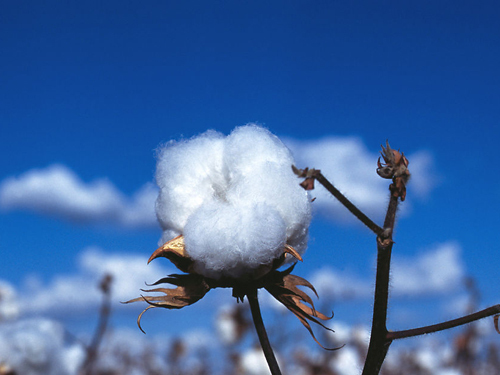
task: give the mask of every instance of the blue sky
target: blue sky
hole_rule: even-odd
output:
[[[116,298],[134,297],[145,281],[151,282],[157,275],[174,269],[165,263],[128,272],[155,249],[161,232],[153,217],[155,149],[167,140],[192,136],[211,128],[227,134],[236,126],[257,121],[285,140],[294,152],[299,165],[319,168],[372,215],[381,218],[386,201],[384,181],[376,180],[375,169],[379,145],[387,139],[409,156],[413,178],[396,232],[394,288],[391,316],[395,325],[426,323],[455,314],[447,308],[463,300],[462,276],[473,276],[481,292],[483,305],[499,303],[497,260],[500,237],[497,227],[500,202],[500,180],[497,174],[500,109],[500,30],[498,23],[500,8],[495,2],[432,1],[382,2],[357,1],[149,2],[49,2],[23,1],[2,4],[0,15],[0,83],[0,249],[2,256],[0,279],[12,284],[25,307],[27,315],[39,312],[77,326],[77,320],[93,313],[81,307],[78,314],[70,306],[90,306],[97,301],[95,294],[82,297],[72,286],[91,291],[100,270],[114,267],[126,275]],[[317,189],[317,208],[305,263],[296,268],[298,274],[314,279],[320,270],[337,278],[336,319],[366,323],[371,313],[369,294],[374,274],[375,243],[370,233],[347,216]],[[180,312],[163,312],[182,319],[214,308],[223,291],[181,317]],[[136,311],[117,306],[123,325],[134,325]],[[72,295],[68,303],[48,306],[46,302],[65,289]],[[350,287],[359,293],[354,300],[340,296]],[[35,294],[48,296],[36,305]],[[124,290],[127,279],[140,281],[138,285],[132,283]],[[432,305],[436,315],[422,313]]]

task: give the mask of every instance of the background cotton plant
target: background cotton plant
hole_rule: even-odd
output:
[[[160,190],[156,205],[156,213],[163,230],[161,244],[179,235],[184,235],[186,253],[194,260],[194,270],[204,276],[217,279],[224,277],[247,277],[263,266],[270,266],[274,259],[280,257],[286,244],[291,245],[300,255],[306,250],[308,229],[311,218],[310,197],[299,185],[292,171],[293,158],[287,147],[266,129],[255,125],[237,127],[228,137],[212,130],[190,140],[168,143],[159,149],[156,180]]]

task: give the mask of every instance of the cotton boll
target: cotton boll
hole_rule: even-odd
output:
[[[233,345],[237,340],[237,327],[234,320],[229,313],[222,313],[218,318],[216,322],[216,329],[219,336],[223,343],[227,345]]]
[[[258,348],[253,348],[248,350],[242,355],[241,359],[241,363],[242,373],[245,375],[266,375],[270,374],[269,366],[262,350]]]
[[[361,366],[360,359],[359,355],[355,349],[350,347],[345,347],[338,351],[336,356],[331,360],[329,364],[334,373],[341,375],[358,375],[361,371]]]
[[[268,265],[282,253],[285,245],[286,225],[278,212],[272,207],[263,203],[255,204],[247,204],[241,201],[239,205],[233,205],[222,202],[210,202],[199,208],[189,219],[184,229],[186,250],[195,263],[195,270],[202,275],[213,278],[228,277],[242,277],[247,276],[263,265]]]
[[[158,219],[163,229],[171,236],[180,234],[189,217],[205,200],[209,199],[215,194],[223,194],[225,181],[222,171],[222,163],[223,141],[222,135],[214,131],[210,131],[188,141],[176,142],[171,142],[159,150],[157,166],[156,179],[160,191],[156,204],[156,211]],[[163,242],[172,238],[162,238]]]
[[[237,127],[227,138],[215,132],[208,132],[188,141],[168,143],[159,153],[156,177],[160,192],[156,205],[157,215],[164,231],[161,244],[180,234],[184,235],[186,252],[194,261],[195,271],[208,277],[255,277],[263,266],[270,268],[274,260],[282,255],[286,243],[302,253],[306,248],[308,229],[311,217],[309,196],[300,186],[291,169],[293,162],[291,153],[278,138],[265,129],[254,125]]]
[[[239,313],[238,315],[238,308],[234,307],[238,305],[232,305],[228,306],[224,306],[220,309],[218,313],[215,321],[215,325],[216,331],[219,337],[223,344],[228,345],[233,345],[237,343],[241,338],[245,330],[245,324],[243,319]]]

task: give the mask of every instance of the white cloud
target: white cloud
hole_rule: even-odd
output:
[[[371,296],[373,292],[372,281],[360,277],[346,272],[342,272],[329,267],[325,267],[314,273],[310,280],[314,286],[320,298],[326,298],[334,300],[343,300],[363,298],[367,298]]]
[[[17,295],[15,290],[13,286],[9,283],[5,281],[0,280],[0,322],[1,322],[17,318],[19,314],[19,305]]]
[[[410,193],[414,193],[419,199],[425,199],[431,193],[432,189],[441,182],[440,178],[437,175],[434,166],[434,161],[431,153],[427,151],[419,151],[408,156],[410,163],[409,168],[412,176],[408,186]]]
[[[121,213],[121,223],[128,227],[150,227],[157,228],[158,224],[155,212],[155,202],[158,195],[158,188],[151,183],[147,183],[134,194],[131,200],[129,200],[122,208]]]
[[[459,287],[465,275],[465,270],[460,255],[460,246],[453,242],[447,242],[436,246],[413,257],[403,258],[395,255],[391,266],[391,295],[396,296],[414,296],[447,293]],[[320,297],[343,300],[357,298],[367,298],[373,295],[373,280],[326,267],[313,274],[310,280],[317,290]]]
[[[52,165],[43,169],[32,169],[16,177],[7,178],[0,183],[0,208],[7,210],[28,210],[65,219],[72,221],[90,223],[98,222],[102,223],[106,222],[131,227],[157,226],[154,210],[154,204],[157,194],[156,188],[151,184],[147,184],[131,198],[126,197],[109,181],[105,179],[96,180],[89,183],[83,181],[70,169],[62,165]]]
[[[386,208],[389,182],[379,177],[376,173],[376,164],[379,154],[370,152],[359,137],[327,137],[322,139],[301,141],[286,138],[285,142],[292,151],[298,167],[302,169],[306,167],[320,169],[325,177],[331,182],[355,204],[369,215],[374,216],[381,216]],[[421,151],[408,156],[412,176],[408,189],[419,198],[424,198],[436,184],[436,180],[433,174],[433,162],[432,155],[426,151]],[[314,204],[321,213],[328,217],[343,220],[349,216],[347,211],[323,188],[316,188],[311,194],[317,198]],[[411,201],[413,197],[410,193],[407,200]]]
[[[102,298],[98,286],[104,275],[109,274],[113,277],[112,286],[112,299],[116,304],[136,297],[141,293],[139,289],[146,286],[145,282],[152,283],[171,273],[168,269],[159,266],[160,262],[147,265],[147,258],[143,256],[126,254],[107,254],[96,248],[88,248],[81,253],[78,262],[78,269],[75,274],[67,275],[56,275],[49,283],[45,284],[33,277],[27,280],[23,289],[19,294],[20,305],[24,313],[31,313],[48,314],[52,313],[84,311],[95,308],[100,302]]]
[[[392,268],[392,279],[393,293],[396,295],[414,295],[434,293],[445,293],[459,287],[462,283],[465,276],[465,271],[460,256],[461,249],[459,245],[453,242],[447,242],[439,245],[413,259],[409,258],[405,259],[396,258],[393,263]]]

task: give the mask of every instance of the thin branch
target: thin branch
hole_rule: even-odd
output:
[[[98,355],[98,350],[107,329],[111,308],[111,290],[110,290],[112,279],[111,275],[107,274],[103,278],[100,284],[100,288],[103,293],[103,299],[100,312],[98,325],[91,343],[87,349],[87,355],[82,367],[80,374],[85,375],[90,375],[93,371],[93,367]]]
[[[395,220],[399,202],[399,200],[397,196],[391,195],[384,223],[384,234],[383,234],[385,238],[390,238],[392,241],[392,233],[394,229],[395,224]],[[390,231],[390,233],[387,232]]]
[[[500,314],[500,303],[499,305],[495,305],[475,313],[464,316],[459,318],[436,324],[413,329],[397,331],[387,332],[386,338],[391,341],[393,340],[400,339],[422,335],[437,332],[467,324],[484,318],[496,314]]]
[[[325,178],[320,171],[315,171],[314,178],[326,188],[333,196],[374,233],[379,236],[381,236],[383,232],[383,229],[375,223],[359,209],[346,197]]]
[[[388,331],[386,325],[387,317],[388,297],[390,270],[391,255],[393,245],[392,236],[399,199],[397,196],[391,194],[390,200],[385,219],[383,235],[377,238],[377,245],[378,253],[375,292],[373,313],[372,328],[368,351],[362,375],[373,375],[378,374],[386,355],[392,341],[387,336]]]
[[[266,330],[263,321],[258,300],[257,293],[256,289],[246,294],[248,298],[254,323],[259,339],[260,343],[272,375],[282,375],[272,348],[270,344]]]

